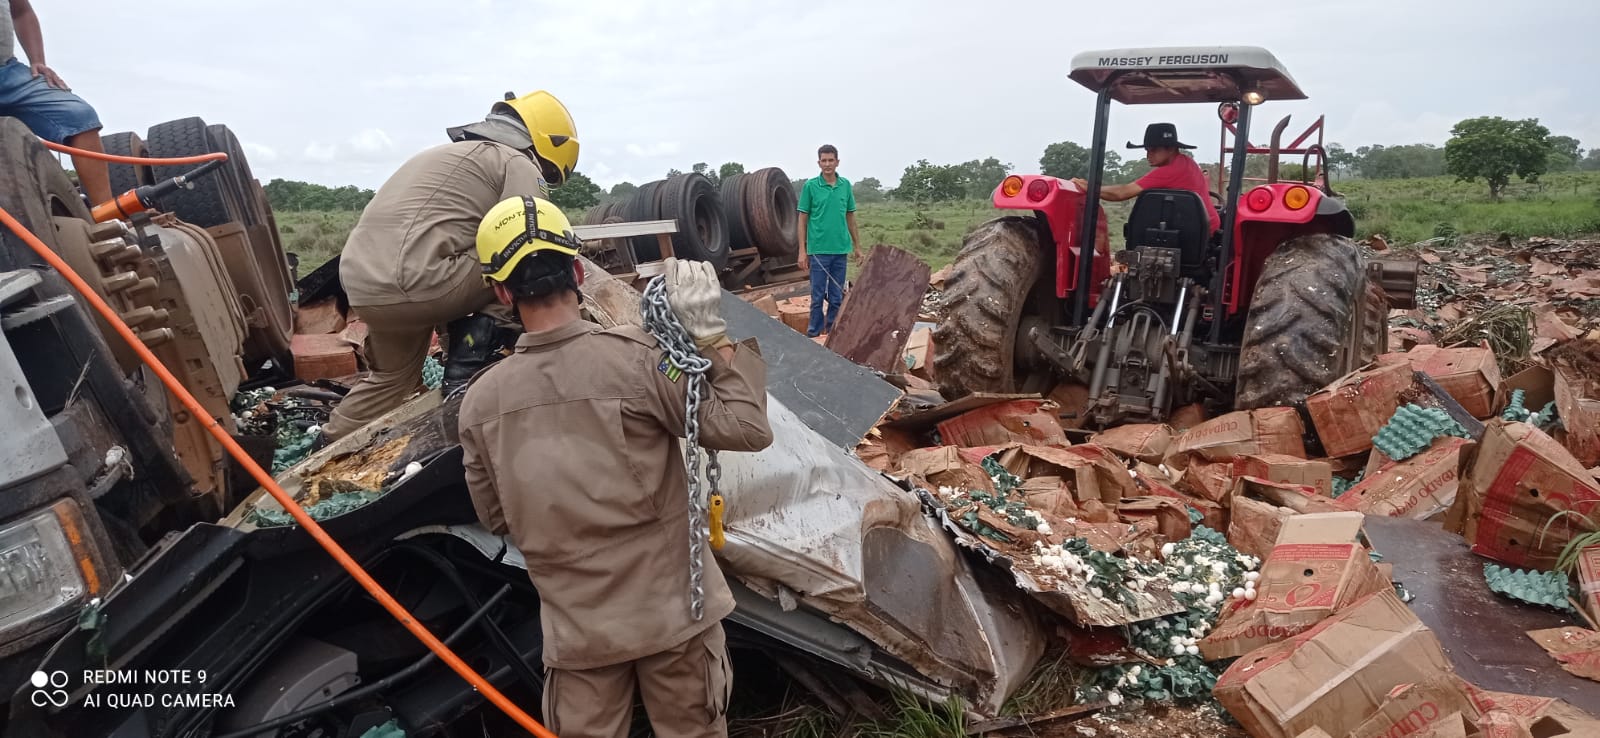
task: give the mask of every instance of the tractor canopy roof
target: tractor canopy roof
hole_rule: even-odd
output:
[[[1296,100],[1307,98],[1281,63],[1266,49],[1251,46],[1215,47],[1173,47],[1116,49],[1078,53],[1072,60],[1070,78],[1097,93],[1109,85],[1111,98],[1125,104],[1211,103],[1238,101],[1246,90],[1256,89],[1267,100]]]

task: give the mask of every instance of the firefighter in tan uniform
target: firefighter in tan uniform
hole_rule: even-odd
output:
[[[500,303],[515,305],[525,329],[512,354],[474,377],[462,402],[458,424],[467,484],[479,518],[492,532],[509,536],[525,557],[531,578],[540,593],[546,679],[543,715],[549,728],[564,738],[622,738],[630,724],[635,686],[639,688],[655,733],[662,738],[724,736],[731,673],[721,620],[735,609],[731,594],[708,545],[704,550],[704,618],[690,614],[688,488],[682,453],[688,379],[672,365],[653,337],[634,326],[605,329],[580,317],[581,267],[574,263],[579,246],[564,215],[551,203],[531,197],[505,200],[490,211],[476,237],[483,269]],[[708,263],[667,260],[667,289],[673,310],[711,365],[706,377],[710,392],[698,410],[700,443],[709,450],[758,451],[773,438],[766,414],[765,363],[752,347],[730,344],[719,311],[721,288]]]
[[[340,278],[353,310],[370,328],[364,349],[371,371],[340,403],[323,430],[327,441],[341,437],[392,410],[421,387],[421,374],[436,326],[447,336],[444,389],[447,396],[497,355],[501,344],[494,340],[497,326],[514,328],[514,312],[495,303],[493,292],[484,284],[474,252],[475,233],[485,213],[498,202],[514,195],[541,194],[547,183],[560,186],[577,166],[579,147],[574,124],[565,106],[548,92],[540,91],[496,103],[484,121],[447,130],[452,142],[423,151],[406,162],[374,195],[348,239],[341,256]]]

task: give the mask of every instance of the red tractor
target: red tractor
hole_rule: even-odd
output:
[[[1251,111],[1262,101],[1306,99],[1304,94],[1271,52],[1255,47],[1129,49],[1082,53],[1073,59],[1070,77],[1098,95],[1086,192],[1067,180],[1041,175],[1009,176],[994,190],[995,207],[1033,213],[990,220],[970,233],[946,281],[943,316],[934,334],[934,367],[943,392],[949,399],[975,392],[1047,392],[1062,379],[1087,385],[1086,425],[1102,427],[1128,422],[1162,422],[1177,406],[1202,401],[1214,410],[1293,404],[1387,349],[1387,309],[1409,304],[1415,289],[1415,265],[1368,261],[1353,241],[1354,220],[1341,199],[1323,184],[1321,145],[1278,150],[1279,124],[1270,153],[1303,153],[1307,164],[1301,182],[1269,180],[1241,194],[1247,153],[1265,153],[1249,145]],[[1230,183],[1219,205],[1223,228],[1214,234],[1201,196],[1185,190],[1152,189],[1138,194],[1124,230],[1126,250],[1108,253],[1104,209],[1084,204],[1099,203],[1111,101],[1131,104],[1218,103]]]

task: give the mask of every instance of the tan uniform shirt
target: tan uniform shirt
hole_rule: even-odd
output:
[[[427,149],[410,159],[382,185],[361,215],[344,248],[340,266],[340,278],[353,306],[379,306],[435,300],[480,270],[475,245],[477,228],[484,215],[501,200],[515,196],[540,196],[540,171],[527,155],[503,145],[484,141],[463,141]]]
[[[495,533],[508,534],[526,559],[531,578],[541,596],[545,665],[566,670],[592,669],[634,660],[674,647],[730,614],[735,603],[708,545],[704,551],[704,618],[693,621],[689,603],[689,549],[687,481],[679,438],[684,434],[687,378],[663,365],[664,353],[652,337],[633,326],[605,330],[584,320],[554,330],[522,335],[513,354],[475,378],[463,401],[459,422],[467,483],[480,520]],[[771,430],[766,417],[765,364],[757,352],[739,345],[731,362],[711,356],[710,397],[700,405],[700,443],[708,449],[755,452],[771,444]]]

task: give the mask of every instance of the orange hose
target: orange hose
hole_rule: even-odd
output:
[[[225,153],[216,152],[191,156],[167,158],[135,157],[110,154],[82,149],[39,139],[46,148],[57,152],[115,163],[126,164],[174,165],[197,164],[217,160],[227,161],[228,157]]]
[[[251,475],[348,573],[404,627],[452,669],[525,730],[541,738],[557,737],[519,708],[467,664],[419,622],[378,583],[291,497],[250,457],[150,350],[112,308],[59,256],[4,209],[0,207],[0,221],[67,280],[115,330],[193,416],[202,420],[205,427]]]

